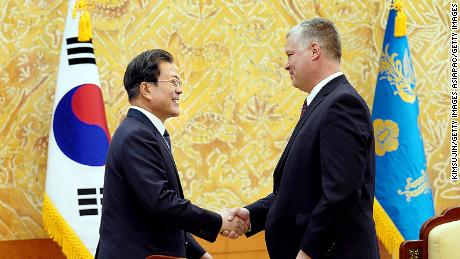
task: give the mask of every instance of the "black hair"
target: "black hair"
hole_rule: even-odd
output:
[[[170,53],[164,50],[160,49],[153,49],[145,51],[134,58],[128,65],[125,72],[124,77],[124,87],[127,92],[129,100],[136,98],[139,94],[139,87],[142,82],[152,82],[156,84],[160,73],[160,63],[165,62],[173,63],[174,58]]]

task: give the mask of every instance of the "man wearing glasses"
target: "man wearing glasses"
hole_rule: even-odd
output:
[[[208,259],[212,257],[192,238],[191,233],[211,242],[215,241],[219,232],[234,231],[241,235],[248,228],[239,218],[229,221],[227,215],[212,212],[194,205],[184,197],[179,177],[172,153],[169,135],[164,125],[164,120],[180,115],[179,98],[183,90],[171,53],[160,49],[144,51],[132,60],[125,71],[124,84],[131,106],[126,117],[114,133],[107,157],[104,184],[104,197],[100,230],[100,238],[96,258],[145,258],[150,255],[162,255],[166,256]]]

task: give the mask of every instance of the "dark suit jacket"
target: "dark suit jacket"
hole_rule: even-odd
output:
[[[265,229],[266,241],[269,254],[272,259],[293,259],[301,249],[314,259],[321,258],[355,258],[370,259],[379,258],[377,241],[373,217],[374,181],[375,172],[373,127],[369,111],[365,102],[342,75],[331,81],[318,93],[296,126],[274,172],[274,184],[273,193],[249,206],[252,229],[248,236]]]
[[[185,257],[187,249],[189,259],[194,257],[190,253],[196,254],[201,247],[196,243],[188,232],[212,242],[216,239],[222,223],[220,215],[216,213],[197,207],[184,198],[182,188],[173,157],[164,139],[148,118],[138,110],[130,109],[127,116],[120,125],[114,134],[108,151],[104,183],[104,193],[100,231],[100,238],[97,258],[145,258],[149,255],[157,254],[181,257]]]

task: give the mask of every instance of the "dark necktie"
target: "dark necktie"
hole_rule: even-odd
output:
[[[300,116],[301,118],[306,111],[308,107],[307,99],[305,99],[304,103],[301,110],[301,114]]]
[[[171,143],[169,134],[165,128],[165,131],[163,135],[164,138],[167,144],[169,149],[171,150]]]

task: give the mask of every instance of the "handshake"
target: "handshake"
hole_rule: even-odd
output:
[[[248,231],[250,231],[250,211],[245,208],[234,208],[230,209],[227,209],[220,212],[219,213],[222,219],[222,225],[220,230],[220,234],[224,236],[232,239],[236,239],[241,236]]]

